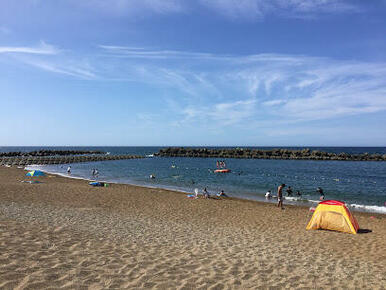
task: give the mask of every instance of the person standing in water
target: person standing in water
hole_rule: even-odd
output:
[[[68,174],[71,174],[71,166],[68,166],[67,171]]]
[[[281,208],[282,210],[283,208],[283,192],[282,192],[284,187],[286,186],[285,184],[281,184],[278,188],[278,194],[277,199],[278,197],[278,202],[277,206]]]
[[[210,194],[208,192],[206,186],[203,191],[203,194],[204,198],[210,198]]]
[[[293,191],[292,190],[291,186],[290,185],[286,191],[287,192],[287,196],[292,196]]]
[[[320,200],[324,200],[325,196],[325,195],[322,188],[320,186],[319,188],[318,186],[317,191],[320,195]]]

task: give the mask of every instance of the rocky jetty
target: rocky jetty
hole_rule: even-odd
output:
[[[84,150],[38,150],[40,151],[23,152],[19,151],[11,152],[0,152],[0,157],[17,157],[17,156],[21,157],[28,156],[26,157],[35,156],[61,156],[80,155],[101,154],[106,154],[106,152],[95,150],[96,151]]]
[[[257,159],[282,159],[305,160],[329,160],[352,161],[386,161],[386,154],[383,155],[379,154],[370,154],[366,153],[362,154],[350,154],[343,152],[338,154],[334,153],[325,152],[317,150],[304,149],[300,150],[282,149],[283,148],[266,150],[260,149],[236,148],[226,148],[220,149],[198,148],[170,147],[168,148],[162,149],[154,156],[169,157],[190,157],[213,158],[234,158]]]
[[[42,150],[44,151],[24,152],[15,152],[1,153],[4,155],[0,155],[0,165],[15,165],[20,166],[33,165],[56,164],[63,164],[72,163],[87,162],[100,161],[117,160],[128,159],[143,158],[143,156],[133,155],[111,155],[103,153],[104,152],[99,153],[99,151],[60,151]]]

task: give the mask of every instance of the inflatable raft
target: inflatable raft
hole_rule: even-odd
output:
[[[232,171],[229,169],[216,169],[218,170],[214,170],[214,173],[228,173]]]

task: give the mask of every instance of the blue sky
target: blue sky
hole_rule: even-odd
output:
[[[386,1],[300,0],[93,0],[84,1],[70,0],[45,1],[41,0],[1,0],[0,5],[0,96],[1,108],[0,145],[162,145],[289,146],[386,146]]]

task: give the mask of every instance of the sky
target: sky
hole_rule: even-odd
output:
[[[386,146],[386,0],[269,0],[90,0],[86,1],[72,0],[0,0],[0,146],[87,146],[91,145],[136,146]]]

